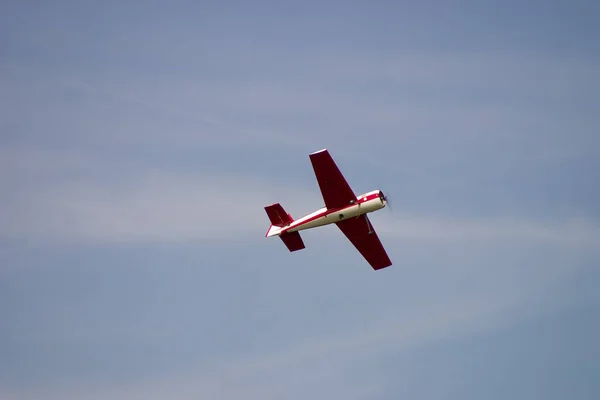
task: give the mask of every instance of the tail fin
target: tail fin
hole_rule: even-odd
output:
[[[278,227],[282,227],[294,221],[290,214],[287,214],[283,207],[278,203],[276,203],[265,207],[265,210],[270,220],[272,225]]]
[[[278,235],[291,253],[305,248],[305,246],[299,232],[287,232],[281,233],[283,227],[293,222],[293,218],[283,208],[279,203],[276,203],[265,207],[265,210],[270,220],[271,225],[266,235],[268,237]]]

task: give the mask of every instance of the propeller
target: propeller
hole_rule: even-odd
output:
[[[391,205],[390,199],[389,197],[385,195],[381,190],[380,192],[380,198],[385,201],[386,204],[389,208],[391,213],[392,211],[393,213],[392,203]]]

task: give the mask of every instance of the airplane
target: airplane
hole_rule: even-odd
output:
[[[375,271],[388,267],[392,264],[366,213],[374,212],[385,207],[387,203],[386,197],[381,190],[375,190],[356,196],[337,166],[327,149],[322,149],[309,155],[325,206],[301,218],[294,220],[290,214],[278,203],[264,207],[271,224],[265,237],[279,236],[291,253],[306,248],[300,235],[299,231],[335,223]]]

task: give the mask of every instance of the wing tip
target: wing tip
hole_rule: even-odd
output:
[[[384,263],[373,265],[372,263],[371,265],[373,269],[374,270],[376,271],[384,269],[390,267],[392,264],[392,262],[388,260],[389,261]]]
[[[309,154],[311,155],[315,155],[323,152],[327,152],[327,149],[324,148],[324,149],[319,150],[312,153]]]

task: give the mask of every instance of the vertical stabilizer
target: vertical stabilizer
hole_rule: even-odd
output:
[[[281,227],[289,224],[294,221],[290,214],[286,213],[285,209],[278,203],[276,203],[265,207],[265,210],[273,226]]]

